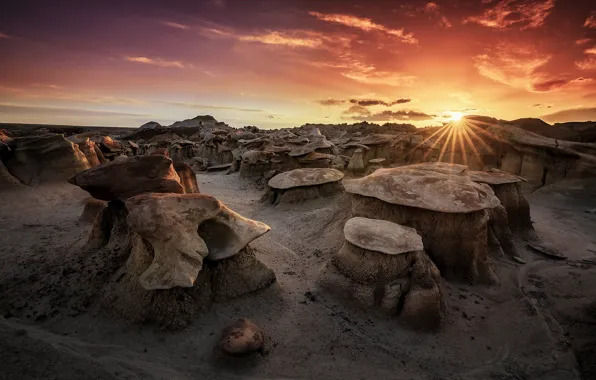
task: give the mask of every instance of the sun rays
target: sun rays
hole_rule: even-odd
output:
[[[424,161],[434,161],[468,165],[473,161],[478,165],[486,165],[482,156],[491,155],[495,155],[493,150],[484,140],[482,137],[492,135],[481,126],[487,123],[467,118],[461,112],[452,112],[451,121],[427,137],[410,151],[411,154],[418,149],[424,147],[425,151]]]

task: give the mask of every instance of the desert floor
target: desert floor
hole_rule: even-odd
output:
[[[0,372],[0,379],[441,379],[582,379],[596,379],[596,181],[566,181],[528,193],[535,227],[544,243],[565,253],[570,259],[559,262],[528,250],[522,241],[518,245],[528,264],[522,265],[503,259],[492,259],[502,283],[491,287],[443,283],[447,314],[440,332],[419,334],[400,327],[397,320],[382,320],[339,303],[317,290],[316,282],[320,267],[343,243],[343,225],[351,210],[348,195],[291,206],[270,206],[259,200],[264,193],[236,175],[198,174],[201,192],[211,194],[242,215],[268,223],[273,230],[251,244],[259,251],[258,257],[275,271],[278,283],[261,293],[212,307],[184,331],[172,333],[149,326],[134,325],[113,317],[92,301],[101,287],[101,273],[89,272],[76,252],[92,226],[78,222],[86,193],[70,184],[0,193]],[[267,355],[230,361],[216,356],[214,350],[221,329],[239,317],[252,318],[268,335]]]

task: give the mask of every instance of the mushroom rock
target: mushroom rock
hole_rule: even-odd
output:
[[[46,134],[42,135],[16,138],[11,141],[12,155],[6,162],[6,166],[9,172],[21,182],[27,185],[32,186],[53,182],[61,182],[66,180],[77,173],[90,168],[89,162],[79,147],[59,134]]]
[[[364,167],[363,153],[363,149],[359,148],[354,151],[354,153],[347,167],[347,170],[351,173],[355,175],[359,175],[364,174],[365,166]]]
[[[318,150],[329,150],[335,146],[327,140],[323,135],[319,137],[311,137],[311,141],[307,144],[293,149],[290,151],[289,155],[293,157],[302,156]],[[330,153],[328,152],[320,152],[323,153]]]
[[[372,173],[378,169],[380,169],[384,168],[384,166],[386,159],[384,158],[375,158],[377,159],[372,159],[368,161],[369,166],[367,167],[366,171],[366,175],[368,175]]]
[[[266,197],[272,204],[287,203],[298,203],[313,199],[330,196],[345,192],[341,181],[344,175],[341,171],[335,169],[325,168],[301,168],[278,174],[268,182],[269,190]]]
[[[223,329],[218,344],[218,348],[226,354],[235,355],[243,355],[262,351],[264,343],[264,335],[261,329],[253,322],[247,319],[240,319],[231,325]]]
[[[314,152],[312,152],[304,156],[297,159],[301,167],[316,168],[327,168],[330,166],[330,162],[334,159],[334,155],[327,154]]]
[[[231,210],[213,197],[200,194],[165,194],[151,193],[135,196],[124,203],[112,200],[95,222],[88,246],[103,253],[114,255],[119,266],[113,273],[110,280],[100,293],[101,304],[113,313],[136,323],[154,322],[163,328],[177,330],[184,328],[190,324],[198,312],[205,310],[214,302],[222,302],[264,289],[275,282],[275,274],[256,258],[254,249],[248,243],[270,230],[268,225],[245,218]]]
[[[125,199],[143,193],[184,193],[184,187],[180,184],[180,179],[173,167],[171,159],[161,155],[149,155],[145,156],[137,156],[114,161],[89,169],[70,178],[68,182],[78,186],[91,194],[94,198],[108,201],[118,199]]]
[[[80,217],[79,216],[79,221],[87,223],[93,223],[97,217],[107,206],[107,202],[105,201],[99,200],[92,197],[89,197],[84,200],[84,209]]]
[[[269,140],[264,137],[259,137],[254,139],[248,140],[238,140],[238,143],[245,149],[251,150],[252,149],[258,149],[264,146],[269,144]]]
[[[497,197],[505,208],[509,227],[511,231],[526,235],[532,238],[535,232],[532,224],[530,212],[530,206],[522,190],[521,183],[523,179],[519,177],[499,170],[492,169],[485,171],[470,171],[467,173],[473,181],[486,184],[491,187]]]
[[[338,253],[323,267],[317,283],[324,289],[338,296],[351,301],[363,309],[372,311],[381,316],[388,317],[398,317],[401,323],[415,329],[433,329],[438,327],[445,311],[440,284],[440,272],[424,251],[422,239],[414,229],[383,220],[356,217],[347,221],[344,227],[345,241]]]
[[[346,191],[352,195],[352,216],[358,216],[381,219],[415,228],[421,235],[427,252],[444,275],[450,277],[471,282],[492,283],[497,280],[488,262],[487,237],[490,211],[500,205],[500,201],[489,187],[474,182],[466,175],[450,175],[434,171],[405,167],[388,169],[380,169],[363,178],[343,181]]]
[[[252,150],[243,153],[240,165],[240,176],[245,178],[254,177],[261,177],[264,172],[271,170],[271,164],[270,160],[275,154],[275,153],[259,151],[257,150]]]

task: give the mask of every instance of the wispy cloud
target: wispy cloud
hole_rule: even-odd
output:
[[[480,75],[484,76],[495,81],[519,88],[534,92],[546,92],[554,90],[563,86],[571,82],[571,79],[560,77],[554,77],[540,70],[550,61],[552,55],[541,54],[530,47],[504,44],[499,44],[487,50],[485,54],[479,55],[474,58],[474,64]]]
[[[0,114],[12,114],[10,115],[18,114],[55,115],[78,116],[111,116],[130,117],[149,116],[145,114],[128,113],[108,111],[70,108],[47,107],[26,105],[4,104],[0,104]]]
[[[584,23],[584,27],[593,29],[596,28],[596,12],[594,12],[589,16],[588,16]]]
[[[187,66],[184,62],[178,61],[165,60],[160,58],[152,58],[140,56],[132,57],[127,55],[124,59],[127,61],[132,62],[164,67],[180,68],[184,68]]]
[[[392,29],[376,23],[368,18],[362,18],[354,16],[341,14],[325,14],[317,12],[309,12],[309,14],[323,21],[341,24],[350,27],[359,29],[367,32],[372,31],[382,32],[393,37],[406,44],[416,44],[419,42],[412,33],[405,33],[404,29]]]
[[[592,70],[596,70],[596,47],[592,47],[584,50],[585,58],[581,60],[575,62],[576,67],[580,69],[581,70],[591,71]]]
[[[399,87],[403,86],[406,87],[414,85],[418,78],[415,76],[402,73],[395,71],[387,71],[379,70],[375,65],[364,63],[346,53],[337,57],[338,62],[313,62],[312,64],[319,67],[326,67],[340,70],[340,74],[345,77],[361,83],[373,85],[383,85]]]
[[[293,30],[275,31],[269,30],[258,33],[248,34],[238,33],[232,29],[219,26],[210,26],[201,28],[200,33],[205,36],[219,38],[230,38],[245,42],[255,42],[270,45],[274,45],[298,48],[329,48],[336,45],[346,46],[350,42],[349,39],[339,36],[328,36],[322,33],[310,30]]]
[[[182,102],[160,101],[155,101],[152,103],[174,106],[194,109],[217,110],[225,110],[245,112],[264,113],[267,111],[260,109],[243,108],[230,106],[209,105],[190,103]]]
[[[519,27],[521,30],[541,27],[554,8],[556,0],[498,0],[495,4],[486,9],[481,15],[468,17],[465,21],[479,24],[490,28],[503,29],[511,27]]]
[[[5,33],[0,32],[0,39],[8,39],[13,38],[13,37]]]
[[[376,113],[372,113],[365,109],[368,112],[365,112],[361,109],[352,109],[346,111],[346,114],[355,114],[349,119],[363,121],[418,121],[433,120],[434,116],[422,112],[410,110],[405,110],[395,111],[387,110]]]
[[[590,38],[586,38],[584,39],[579,39],[575,41],[575,44],[578,45],[583,45],[591,42],[591,40]]]
[[[165,21],[160,21],[160,23],[166,26],[173,28],[182,30],[186,30],[190,29],[190,26],[183,24],[175,22]]]
[[[297,47],[318,48],[322,46],[324,42],[322,35],[315,32],[297,31],[288,33],[288,32],[271,31],[266,33],[257,35],[245,35],[237,36],[237,39],[241,41],[247,41],[258,42],[270,45],[281,45],[293,47]]]
[[[366,107],[371,106],[380,105],[388,107],[399,104],[404,104],[412,101],[411,100],[410,98],[402,98],[394,101],[388,102],[382,100],[374,99],[350,99],[349,102],[353,104],[355,104]]]
[[[535,108],[541,108],[539,109],[547,108],[549,109],[553,107],[553,105],[551,104],[535,104],[530,107]]]
[[[224,8],[226,5],[226,0],[211,0],[211,4],[212,4],[218,7]]]
[[[346,101],[344,100],[333,99],[329,98],[331,99],[318,100],[317,103],[321,105],[328,106],[335,106],[340,105],[346,103]]]

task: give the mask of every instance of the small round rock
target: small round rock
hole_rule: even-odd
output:
[[[225,328],[222,332],[218,346],[224,352],[231,355],[243,355],[263,350],[264,335],[261,329],[253,322],[247,319],[239,319],[233,324]]]

